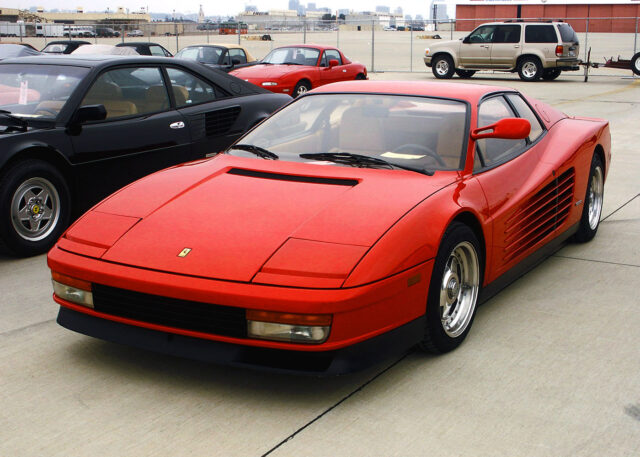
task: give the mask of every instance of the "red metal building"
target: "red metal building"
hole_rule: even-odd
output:
[[[540,19],[544,20],[561,19],[571,24],[576,32],[585,32],[588,26],[589,32],[619,33],[629,33],[640,32],[640,0],[598,0],[570,2],[555,0],[456,0],[456,30],[469,31],[483,23],[497,20],[514,19]]]

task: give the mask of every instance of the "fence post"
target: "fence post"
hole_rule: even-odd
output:
[[[21,23],[19,25],[20,43],[21,42],[23,41],[23,33],[22,28],[23,24]]]
[[[337,42],[336,47],[339,48],[340,44],[340,25],[338,25],[337,30]]]
[[[451,19],[450,22],[450,39],[453,40],[453,33],[454,25],[455,23],[453,19]]]
[[[303,44],[306,44],[306,38],[307,22],[305,18],[303,21]]]
[[[635,55],[637,51],[637,42],[638,26],[638,22],[639,18],[636,18],[635,25],[634,44],[634,48],[633,55]]]
[[[176,53],[178,52],[179,48],[178,28],[177,23],[176,22],[175,24],[174,22],[174,30],[176,38]]]
[[[371,20],[372,31],[371,52],[371,72],[374,72],[374,64],[375,44],[375,20]]]
[[[207,43],[211,42],[210,41],[209,26],[208,24],[206,25],[207,29],[206,27]]]
[[[584,45],[585,53],[585,60],[587,60],[587,51],[588,45],[587,47],[588,42],[589,30],[589,19],[587,16],[586,21],[585,42],[585,47]]]
[[[125,35],[125,31],[123,25],[120,25],[120,27],[121,35],[120,33],[121,38],[121,42],[124,43],[125,39],[124,41]]]
[[[413,70],[413,27],[411,27],[410,34],[410,72],[414,71]]]
[[[238,40],[238,45],[242,44],[241,43],[241,24],[239,21],[237,26]]]

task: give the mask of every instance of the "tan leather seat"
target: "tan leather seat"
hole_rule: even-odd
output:
[[[65,101],[59,100],[46,100],[41,102],[37,105],[35,109],[34,114],[49,117],[57,116],[57,115],[65,104]]]
[[[140,112],[151,113],[164,111],[169,108],[169,100],[166,89],[164,85],[150,86],[146,91],[145,94],[144,106],[140,106]]]
[[[82,105],[89,105],[100,104],[104,105],[107,112],[107,119],[137,114],[138,112],[137,106],[132,102],[124,100],[122,94],[121,89],[115,84],[98,79],[85,98]]]
[[[183,86],[172,85],[172,87],[175,100],[176,104],[178,107],[182,106],[187,105],[187,100],[189,100],[189,93],[187,89]]]
[[[445,116],[442,123],[439,127],[437,147],[437,153],[447,165],[447,168],[457,169],[461,168],[462,154],[466,154],[466,150],[462,152],[462,148],[465,137],[464,129],[465,125],[465,113]]]
[[[385,151],[385,143],[383,133],[382,119],[370,116],[365,116],[366,107],[353,107],[348,109],[343,113],[340,125],[338,140],[338,150],[342,152],[347,152],[358,153],[367,152],[371,154],[380,154]]]

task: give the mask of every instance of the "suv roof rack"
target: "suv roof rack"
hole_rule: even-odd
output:
[[[507,23],[511,23],[518,22],[518,23],[525,22],[539,22],[546,23],[561,22],[565,22],[561,19],[536,19],[530,18],[532,19],[512,19],[504,20],[503,22]]]

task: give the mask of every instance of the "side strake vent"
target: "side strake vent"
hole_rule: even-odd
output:
[[[234,107],[226,108],[205,113],[205,128],[206,136],[215,136],[222,135],[230,131],[241,111],[241,107],[235,105]]]
[[[508,261],[516,257],[542,240],[557,228],[562,225],[568,216],[573,201],[575,178],[575,170],[571,168],[549,183],[510,217],[506,223],[504,256],[504,260]]]
[[[335,185],[350,186],[352,187],[358,184],[358,180],[354,179],[331,178],[308,176],[303,176],[266,172],[236,168],[232,168],[226,173],[235,175],[259,178],[286,181]]]

